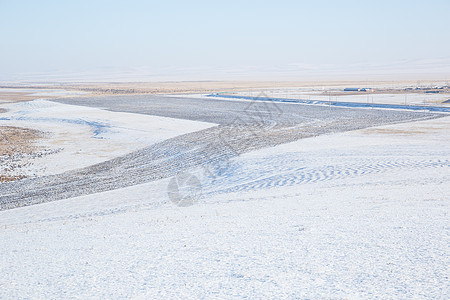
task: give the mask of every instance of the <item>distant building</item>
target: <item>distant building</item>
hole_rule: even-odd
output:
[[[370,88],[344,88],[344,91],[351,92],[361,92],[372,91],[372,89]]]

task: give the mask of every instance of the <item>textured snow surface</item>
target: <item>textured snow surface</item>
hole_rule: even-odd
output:
[[[188,122],[174,122],[174,118],[220,124],[202,130],[176,136],[121,156],[86,167],[77,163],[76,157],[59,161],[79,168],[54,175],[26,179],[0,185],[0,210],[64,199],[122,188],[178,175],[195,167],[206,169],[212,175],[211,182],[204,185],[210,190],[205,196],[212,193],[288,185],[317,180],[327,175],[347,175],[347,170],[343,173],[332,169],[327,166],[317,170],[314,168],[303,171],[298,175],[293,173],[301,169],[288,170],[290,173],[279,176],[278,171],[284,169],[282,162],[290,158],[282,156],[275,161],[276,168],[269,168],[261,173],[251,171],[244,175],[250,180],[257,178],[258,182],[250,182],[242,184],[240,178],[235,177],[233,170],[241,172],[241,168],[229,164],[231,158],[247,152],[295,141],[303,138],[390,124],[443,117],[445,115],[407,110],[393,110],[338,108],[303,104],[266,101],[230,101],[189,98],[171,98],[160,96],[139,95],[133,96],[74,98],[65,98],[59,101],[69,104],[76,104],[122,112],[153,115],[170,118],[180,129],[172,128],[179,133],[192,130],[192,124]],[[130,149],[129,140],[123,137],[120,130],[105,136],[110,122],[83,119],[58,119],[52,124],[64,128],[72,123],[92,126],[92,134],[89,138],[91,147],[84,147],[75,153],[85,152],[98,159],[103,153],[95,148],[99,139],[114,140],[123,150]],[[384,170],[383,165],[359,166],[349,169],[350,175]],[[165,134],[164,128],[154,128],[151,123],[148,129],[143,131],[142,135],[152,137],[158,132]],[[37,119],[19,117],[4,120],[13,124],[17,121],[33,122]],[[65,141],[77,147],[84,145],[83,139],[69,138]],[[428,167],[446,163],[438,161],[423,161],[423,166]],[[95,110],[104,118],[111,116],[111,112]],[[226,182],[214,178],[223,175],[230,179]],[[192,177],[180,175],[176,182],[183,182],[182,178],[187,179]],[[46,114],[51,114],[52,105],[48,102]],[[177,198],[176,183],[173,187],[173,196]],[[194,177],[188,182],[193,183],[199,181]],[[144,127],[147,122],[137,123]],[[85,108],[83,115],[89,116]],[[165,118],[161,123],[167,125]],[[410,162],[401,162],[409,166]],[[114,149],[110,146],[106,150]]]
[[[378,127],[320,136],[247,153],[233,159],[216,180],[223,189],[215,189],[201,176],[202,170],[191,170],[202,182],[203,196],[191,207],[178,207],[171,203],[167,194],[168,179],[101,193],[0,212],[0,298],[187,298],[404,298],[445,298],[449,293],[449,260],[450,231],[448,218],[450,195],[450,117]]]

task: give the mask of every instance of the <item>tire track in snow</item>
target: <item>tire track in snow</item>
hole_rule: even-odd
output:
[[[246,177],[239,178],[240,181],[245,183],[234,185],[221,189],[215,189],[209,185],[208,191],[204,193],[205,197],[215,194],[219,194],[233,192],[242,192],[253,191],[262,189],[280,187],[336,180],[350,178],[355,178],[361,176],[401,170],[408,170],[413,171],[431,168],[447,168],[450,172],[450,160],[444,160],[436,159],[434,160],[406,160],[388,161],[377,163],[357,164],[348,166],[344,165],[329,166],[321,167],[317,169],[306,168],[302,168],[285,173],[252,180],[255,174],[250,174]],[[221,183],[226,185],[227,183]]]

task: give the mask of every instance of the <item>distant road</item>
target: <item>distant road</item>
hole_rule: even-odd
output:
[[[437,106],[433,105],[410,105],[390,104],[372,103],[356,102],[334,101],[314,100],[296,99],[280,98],[256,97],[239,95],[219,94],[212,94],[207,96],[214,98],[220,97],[222,98],[237,99],[253,101],[269,101],[275,103],[292,103],[312,105],[326,105],[338,107],[361,108],[393,109],[404,110],[424,111],[437,112],[450,113],[450,107]],[[445,103],[450,102],[450,100],[442,102]]]

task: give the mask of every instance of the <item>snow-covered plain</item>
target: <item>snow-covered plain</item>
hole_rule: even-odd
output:
[[[450,192],[450,116],[437,119],[390,125],[320,136],[247,153],[232,159],[212,186],[199,168],[190,172],[202,182],[203,196],[191,207],[178,207],[170,201],[167,190],[170,178],[111,191],[4,211],[0,211],[0,298],[224,298],[445,298],[449,293],[449,260],[450,231],[448,219]],[[120,144],[132,127],[133,141],[127,140],[127,144],[138,146],[191,130],[199,130],[211,124],[184,120],[184,124],[170,127],[172,119],[75,107],[70,107],[64,118],[76,111],[85,116],[92,110],[92,119],[100,116],[118,129],[108,132],[108,139],[95,139],[91,132],[79,137],[86,142],[82,147],[91,147],[87,140]],[[145,126],[145,135],[141,136],[138,118],[145,118],[153,127]],[[54,107],[61,116],[68,105]],[[165,136],[156,124],[167,124]],[[64,130],[76,125],[62,122]],[[105,153],[99,147],[92,153]],[[11,116],[17,115],[17,111],[10,111]],[[151,140],[144,139],[151,132]],[[239,189],[226,189],[236,185]]]

